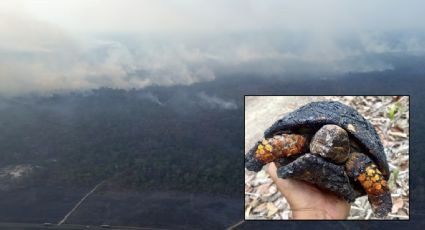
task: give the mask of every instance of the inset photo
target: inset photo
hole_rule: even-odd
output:
[[[296,220],[300,219],[355,220],[409,220],[409,96],[245,96],[245,220]]]

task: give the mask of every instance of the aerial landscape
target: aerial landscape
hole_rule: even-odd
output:
[[[412,163],[410,194],[424,194],[423,178],[414,177],[425,170],[419,166],[423,156],[413,151],[421,146],[419,130],[425,129],[424,97],[425,27],[421,1],[400,8],[401,3],[378,1],[364,5],[354,2],[324,1],[320,3],[281,1],[168,1],[81,1],[16,0],[0,2],[0,141],[0,228],[63,227],[76,225],[76,229],[120,226],[159,229],[225,229],[237,225],[234,229],[258,229],[266,225],[270,229],[281,229],[282,223],[244,221],[244,95],[410,95]],[[415,223],[425,205],[423,195],[411,196],[410,221]],[[296,226],[288,222],[289,229]],[[332,223],[322,223],[332,227]]]

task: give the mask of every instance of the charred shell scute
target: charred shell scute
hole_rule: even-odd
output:
[[[264,164],[255,157],[255,152],[260,142],[257,142],[248,152],[245,156],[245,168],[246,168],[251,171],[257,172],[261,170]]]
[[[344,166],[334,164],[326,161],[322,158],[316,155],[306,153],[294,161],[283,167],[278,168],[277,174],[281,178],[290,178],[299,179],[314,184],[323,189],[329,190],[342,197],[350,202],[354,201],[356,197],[362,196],[362,193],[356,190],[351,186],[350,181],[344,170]]]
[[[374,161],[376,163],[383,174],[385,179],[389,179],[389,170],[383,146],[376,131],[370,122],[368,121],[354,109],[341,103],[332,101],[323,101],[319,102],[312,102],[290,113],[277,121],[268,129],[264,133],[265,138],[271,138],[275,133],[284,132],[289,132],[307,128],[316,132],[321,126],[328,124],[334,124],[343,128],[356,139],[360,142],[367,152],[367,153]]]

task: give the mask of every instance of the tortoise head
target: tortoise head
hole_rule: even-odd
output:
[[[389,179],[389,169],[384,149],[378,134],[370,122],[367,120],[353,108],[339,102],[329,101],[321,101],[319,102],[313,102],[303,106],[296,110],[288,114],[277,121],[269,128],[264,133],[265,138],[273,137],[274,134],[279,133],[299,133],[300,129],[304,133],[315,134],[322,126],[330,124],[336,125],[342,128],[348,133],[351,145],[356,151],[360,150],[372,159],[382,173],[385,179]]]

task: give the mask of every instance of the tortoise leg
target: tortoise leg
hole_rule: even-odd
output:
[[[391,211],[392,207],[391,193],[390,192],[387,183],[382,174],[377,167],[369,157],[362,153],[352,153],[349,159],[346,163],[345,167],[346,167],[348,176],[349,176],[355,180],[359,181],[363,188],[366,192],[368,194],[368,198],[374,212],[377,216],[381,217],[385,216]]]
[[[304,153],[308,147],[307,139],[305,136],[296,134],[280,134],[257,143],[253,148],[251,148],[245,156],[245,167],[249,170],[253,171],[257,171],[261,170],[262,166],[283,157],[288,157],[299,154]]]
[[[294,161],[277,169],[277,174],[278,176],[285,179],[290,178],[302,180],[318,186],[319,187],[330,191],[350,202],[354,201],[356,197],[360,196],[361,194],[353,189],[351,185],[348,177],[345,172],[344,166],[331,163],[316,155],[308,153],[299,157]]]

